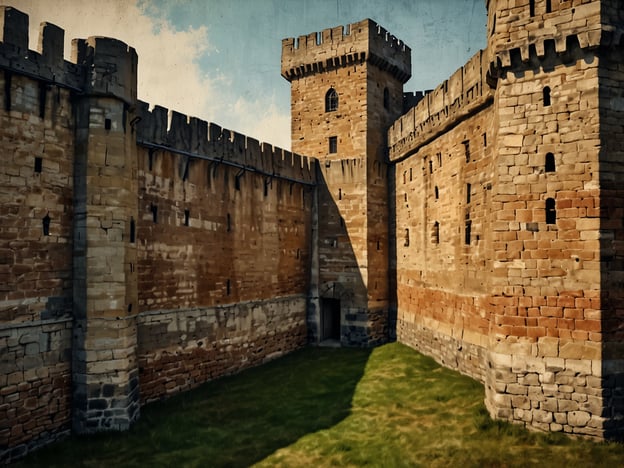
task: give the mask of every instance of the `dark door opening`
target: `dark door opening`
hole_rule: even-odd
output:
[[[322,340],[336,340],[340,341],[340,299],[321,298],[321,311],[322,315],[321,319],[322,327]]]

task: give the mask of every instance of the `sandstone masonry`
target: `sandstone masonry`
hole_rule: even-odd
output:
[[[624,429],[624,343],[622,302],[624,298],[624,197],[620,182],[624,168],[624,11],[620,0],[488,0],[488,44],[435,90],[425,93],[403,93],[411,72],[410,48],[370,20],[282,41],[282,76],[291,83],[292,153],[192,117],[137,100],[137,56],[133,48],[112,38],[75,39],[71,61],[63,60],[63,29],[44,22],[37,51],[28,50],[28,16],[12,7],[0,7],[0,449],[3,463],[67,434],[127,429],[140,415],[140,406],[277,357],[305,345],[332,339],[346,346],[372,346],[395,338],[484,383],[486,405],[492,415],[542,430],[621,440]]]

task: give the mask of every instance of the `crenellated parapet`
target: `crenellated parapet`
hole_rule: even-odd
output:
[[[282,41],[282,76],[289,81],[311,74],[364,62],[368,62],[381,69],[389,72],[403,83],[407,82],[411,76],[411,49],[401,41],[369,18],[358,23],[326,29],[320,32],[316,32],[296,38],[287,38]]]
[[[486,80],[488,65],[484,51],[479,51],[462,67],[457,70],[454,74],[435,89],[420,98],[415,105],[395,122],[388,132],[389,157],[392,162],[412,153],[438,135],[455,125],[460,121],[492,102],[493,98],[493,93]]]
[[[207,159],[234,166],[253,172],[258,172],[268,176],[285,179],[306,184],[316,184],[316,160],[259,141],[255,139],[194,117],[190,117],[175,111],[168,111],[165,107],[155,106],[151,111],[148,104],[139,100],[137,115],[140,119],[137,124],[137,143],[142,146],[175,152],[200,159]]]
[[[0,6],[0,69],[15,73],[29,76],[33,78],[74,89],[80,89],[84,80],[84,70],[76,64],[64,60],[64,30],[50,23],[41,23],[38,51],[28,50],[29,36],[29,16],[13,7]]]
[[[72,43],[72,62],[64,60],[64,30],[51,23],[41,23],[37,52],[29,49],[29,19],[28,15],[12,7],[0,6],[0,68],[6,72],[21,75],[47,83],[67,88],[77,92],[91,95],[114,96],[133,106],[137,96],[137,55],[134,49],[116,39],[100,37],[91,37],[87,39],[74,39]]]
[[[592,0],[588,1],[518,2],[513,3],[488,1],[489,34],[488,43],[488,53],[492,69],[500,71],[532,62],[541,62],[557,55],[571,54],[576,49],[590,49],[623,45],[624,31],[622,24],[621,2],[611,1]]]

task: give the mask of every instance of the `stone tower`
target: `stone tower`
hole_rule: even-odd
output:
[[[386,341],[388,334],[388,322],[391,300],[389,281],[390,246],[388,222],[387,129],[403,112],[403,84],[411,77],[411,57],[409,48],[370,19],[293,39],[285,39],[282,43],[282,76],[291,83],[292,151],[318,158],[323,181],[318,190],[318,230],[317,234],[318,278],[314,278],[309,320],[311,341],[338,339],[345,345],[367,346]]]
[[[623,370],[621,335],[617,325],[621,323],[622,277],[622,192],[616,181],[621,180],[622,138],[621,72],[622,2],[600,1],[527,0],[514,2],[488,1],[488,50],[492,83],[495,88],[495,119],[499,122],[495,138],[493,246],[494,263],[489,348],[486,381],[486,402],[492,415],[544,429],[605,437],[622,436],[622,380]]]
[[[73,427],[76,432],[92,432],[100,430],[126,429],[139,415],[138,367],[136,357],[136,338],[137,286],[135,233],[138,216],[136,137],[134,131],[137,82],[137,55],[134,49],[115,39],[92,37],[86,40],[74,40],[74,62],[85,67],[84,93],[77,97],[75,106],[76,120],[74,184],[74,280],[73,393]]]

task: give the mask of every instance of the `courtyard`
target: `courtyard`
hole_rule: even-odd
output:
[[[477,382],[441,366],[403,344],[393,343],[373,349],[319,348],[309,347],[262,366],[210,382],[194,390],[142,408],[142,416],[129,432],[71,437],[32,454],[14,466],[79,467],[242,467],[247,466],[270,467],[370,466],[379,467],[424,466],[486,466],[493,467],[534,466],[619,466],[624,458],[624,446],[616,443],[600,443],[572,438],[559,434],[530,432],[519,426],[490,419],[483,404],[483,386]]]

